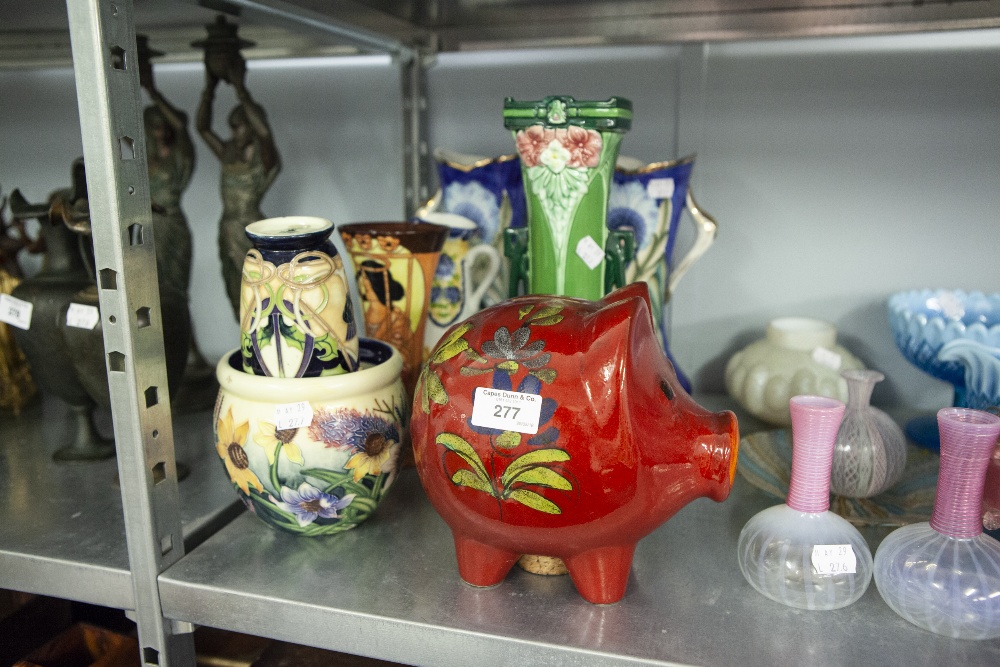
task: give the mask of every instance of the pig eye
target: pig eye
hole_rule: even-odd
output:
[[[660,389],[667,398],[667,399],[672,401],[674,399],[675,395],[674,391],[670,385],[666,380],[660,379]]]

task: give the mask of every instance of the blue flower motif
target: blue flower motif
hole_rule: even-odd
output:
[[[435,277],[438,279],[445,280],[451,277],[455,271],[455,262],[448,254],[441,254],[436,270]]]
[[[476,181],[471,181],[464,183],[453,182],[447,185],[444,190],[443,197],[443,210],[464,216],[474,221],[479,228],[481,237],[484,242],[491,242],[497,233],[499,226],[499,203],[497,195]]]
[[[280,491],[281,501],[274,500],[277,506],[293,514],[299,525],[303,527],[312,523],[319,518],[330,519],[339,517],[337,512],[347,507],[353,500],[356,494],[348,494],[340,498],[334,495],[326,493],[304,481],[296,490],[283,486]]]
[[[651,234],[656,231],[659,215],[659,206],[657,200],[649,196],[644,185],[639,181],[634,180],[623,183],[614,182],[609,198],[607,224],[610,230],[631,229],[634,233],[636,249],[643,249],[651,240]]]
[[[355,452],[363,450],[367,440],[372,434],[380,434],[387,440],[400,442],[399,431],[394,423],[366,412],[362,413],[352,408],[343,408],[331,411],[319,409],[309,427],[309,434],[313,439],[326,445]]]
[[[641,249],[642,243],[645,239],[645,222],[640,214],[632,209],[620,207],[611,209],[610,208],[607,217],[607,227],[613,231],[624,229],[632,230],[635,238],[636,247]]]

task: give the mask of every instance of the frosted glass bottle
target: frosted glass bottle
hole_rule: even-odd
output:
[[[1000,637],[1000,542],[982,533],[981,502],[987,465],[1000,432],[1000,417],[984,412],[961,408],[944,408],[937,413],[941,438],[941,464],[934,507],[930,521],[903,526],[884,539],[875,555],[875,583],[884,600],[896,613],[917,626],[945,636],[967,639],[990,639]]]
[[[873,370],[847,370],[840,373],[848,385],[848,396],[847,407],[840,425],[835,442],[830,487],[834,494],[856,498],[867,498],[878,494],[894,485],[902,476],[906,462],[906,441],[902,429],[884,412],[870,405],[870,400],[875,384],[885,379],[883,374]]]
[[[863,595],[872,578],[872,558],[870,549],[857,529],[841,517],[829,511],[829,486],[834,440],[846,405],[839,401],[820,396],[795,396],[790,401],[793,447],[792,474],[787,502],[760,512],[750,519],[741,532],[738,543],[738,561],[744,577],[757,591],[774,600],[792,607],[813,610],[835,609],[849,605]]]

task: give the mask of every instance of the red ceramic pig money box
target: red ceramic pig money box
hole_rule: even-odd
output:
[[[498,585],[523,553],[562,558],[581,596],[593,603],[613,603],[624,597],[635,544],[695,498],[706,496],[720,502],[728,496],[735,474],[739,437],[735,416],[730,412],[712,413],[700,407],[683,391],[656,338],[646,284],[637,282],[595,302],[541,294],[515,298],[489,308],[451,329],[437,346],[422,371],[415,395],[411,431],[419,475],[429,499],[453,531],[461,579],[475,586]]]

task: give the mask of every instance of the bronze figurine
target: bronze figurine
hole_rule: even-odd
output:
[[[219,232],[219,251],[227,294],[238,317],[241,277],[244,258],[251,245],[244,232],[246,225],[266,217],[260,210],[260,202],[280,170],[281,162],[264,110],[253,100],[245,86],[246,63],[239,49],[253,44],[237,36],[237,27],[220,16],[216,23],[208,25],[208,38],[192,45],[205,49],[206,83],[197,112],[196,123],[198,131],[210,149],[221,162],[221,190],[223,209]],[[239,103],[229,114],[228,123],[232,133],[229,139],[222,139],[212,129],[212,107],[215,91],[221,80],[233,86]]]

